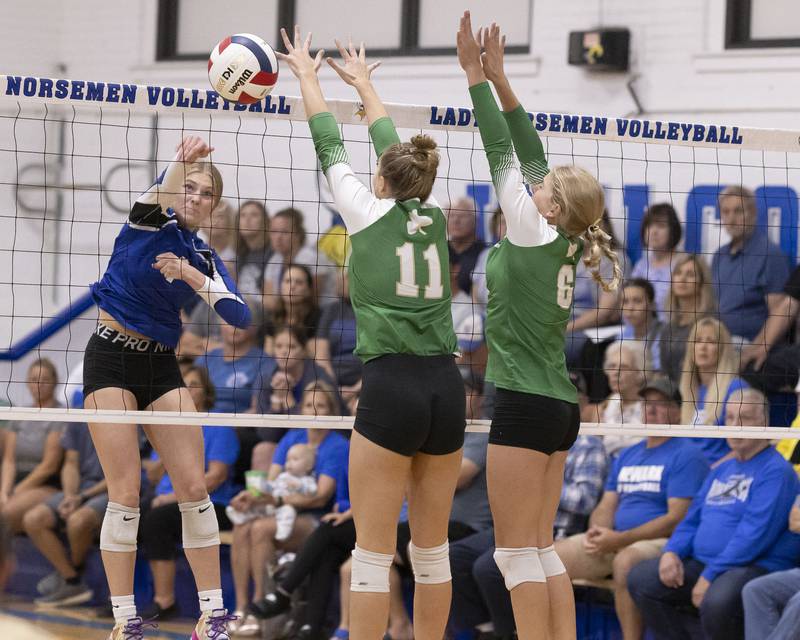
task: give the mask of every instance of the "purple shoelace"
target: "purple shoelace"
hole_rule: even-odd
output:
[[[213,610],[207,621],[208,628],[205,634],[209,640],[228,640],[229,638],[226,622],[231,622],[237,620],[238,616],[229,613],[224,609]]]
[[[154,621],[154,619],[144,620],[140,617],[129,619],[123,630],[123,640],[143,640],[144,636],[144,631],[146,627],[155,629],[159,627]]]

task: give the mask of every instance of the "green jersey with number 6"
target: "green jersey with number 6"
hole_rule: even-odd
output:
[[[442,210],[432,197],[425,202],[414,199],[403,201],[376,198],[353,173],[334,118],[329,112],[312,116],[309,122],[316,150],[339,212],[350,235],[352,250],[349,262],[349,289],[357,324],[357,344],[355,353],[365,362],[385,354],[440,355],[454,353],[458,348],[452,321],[446,222]],[[400,141],[390,118],[381,118],[370,127],[370,134],[379,157],[387,147]]]
[[[583,251],[583,241],[569,238],[548,222],[537,210],[524,182],[541,183],[548,171],[547,164],[541,142],[527,114],[521,106],[512,112],[501,114],[487,82],[469,88],[499,203],[507,223],[507,236],[491,249],[487,261],[487,285],[489,292],[485,329],[489,352],[487,378],[503,389],[547,396],[569,402],[577,402],[577,393],[568,376],[564,351],[566,326],[570,318],[575,280],[575,269]],[[519,169],[514,162],[514,149],[521,163]]]

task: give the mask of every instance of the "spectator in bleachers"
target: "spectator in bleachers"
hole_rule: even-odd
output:
[[[272,237],[270,222],[266,207],[261,201],[249,200],[241,204],[239,210],[236,222],[236,227],[238,236],[236,242],[236,280],[238,289],[246,298],[251,307],[269,306],[269,301],[262,298],[264,278],[264,271],[273,255],[273,248],[269,245]]]
[[[666,317],[659,344],[661,370],[677,384],[681,379],[689,334],[697,321],[716,312],[716,299],[711,283],[710,271],[704,260],[695,254],[685,254],[676,258],[672,276],[672,281],[664,313]]]
[[[163,464],[154,449],[146,466],[148,479],[156,486],[151,508],[141,516],[140,535],[143,550],[149,562],[153,577],[154,597],[152,605],[140,613],[144,619],[158,616],[161,621],[176,616],[178,612],[175,602],[175,581],[176,569],[175,560],[182,537],[181,513],[171,480],[164,470]],[[232,468],[239,455],[240,447],[234,428],[221,426],[203,426],[203,431],[206,487],[218,521],[220,530],[229,530],[231,525],[225,513],[225,509],[238,489],[233,482]],[[204,367],[191,366],[184,375],[184,381],[198,411],[207,411],[213,406],[215,390]]]
[[[682,228],[676,212],[670,203],[660,203],[649,206],[641,222],[641,241],[643,250],[641,256],[634,266],[631,274],[633,278],[641,278],[647,280],[652,284],[655,295],[655,309],[661,319],[665,319],[664,312],[674,265],[675,251],[682,238]]]
[[[323,306],[313,348],[315,360],[338,385],[345,401],[358,394],[360,390],[363,366],[361,360],[353,353],[356,346],[356,320],[349,294],[349,275],[346,267],[339,270],[337,290],[339,297]]]
[[[294,327],[301,336],[307,341],[313,338],[316,334],[320,319],[320,311],[314,289],[314,280],[312,272],[308,267],[296,264],[290,264],[285,269],[281,280],[279,294],[276,299],[273,309],[272,318],[267,320],[265,324],[266,339],[265,344],[265,351],[271,355],[273,351],[274,336],[277,329],[287,326]]]
[[[591,415],[591,408],[596,409],[594,421],[610,424],[642,424],[643,409],[640,391],[645,383],[648,369],[647,354],[643,343],[630,340],[622,340],[611,343],[605,352],[603,368],[612,394],[600,405],[590,405],[587,415]],[[602,438],[609,458],[615,458],[620,450],[642,440],[637,436],[607,435]]]
[[[105,478],[86,424],[80,423],[67,423],[61,437],[61,445],[66,453],[60,474],[62,491],[54,494],[45,502],[30,509],[23,517],[23,528],[32,542],[54,567],[55,571],[40,581],[36,588],[43,597],[36,600],[37,605],[53,607],[75,605],[89,601],[94,594],[82,579],[84,562],[102,523],[108,499]],[[63,528],[66,533],[69,546],[69,552],[56,533]]]
[[[645,441],[623,450],[613,465],[600,503],[592,514],[588,531],[556,543],[556,549],[572,579],[597,580],[612,576],[615,606],[625,640],[640,640],[643,632],[643,623],[627,589],[627,576],[631,568],[643,560],[658,557],[668,537],[686,513],[708,472],[708,466],[701,453],[684,439],[650,436]],[[644,403],[644,424],[676,424],[680,415],[681,399],[677,388],[666,376],[650,379],[641,392]]]
[[[495,545],[493,529],[488,528],[451,544],[450,555],[453,580],[453,597],[451,611],[451,627],[455,632],[475,628],[486,637],[512,638],[514,633],[514,621],[510,595],[502,575],[497,568],[493,556]],[[561,497],[554,523],[554,539],[560,539],[584,530],[587,518],[596,505],[603,490],[608,463],[600,437],[580,435],[567,454]],[[578,390],[578,401],[582,408],[587,402],[585,382],[580,374],[571,373],[570,377]]]
[[[292,265],[302,265],[311,272],[313,280],[312,290],[324,303],[335,298],[335,267],[322,252],[318,252],[316,248],[306,245],[307,235],[302,211],[291,207],[279,211],[273,216],[270,225],[270,241],[274,252],[264,270],[264,294],[265,306],[272,311],[276,308],[285,271]]]
[[[720,220],[730,238],[730,242],[722,247],[714,254],[711,265],[712,279],[719,303],[720,318],[730,332],[739,342],[763,344],[768,317],[779,312],[783,296],[783,289],[789,277],[789,262],[779,247],[770,241],[765,233],[757,229],[757,210],[755,198],[749,190],[740,186],[732,186],[724,189],[719,196]]]
[[[237,237],[241,243],[241,229],[238,227],[233,208],[228,201],[221,199],[217,206],[212,209],[209,228],[201,228],[202,235],[207,239],[208,245],[214,250],[223,262],[231,275],[235,278],[237,271]]]
[[[800,488],[800,483],[790,464],[765,440],[729,438],[728,442],[734,454],[712,469],[693,501],[686,516],[671,535],[660,558],[646,560],[632,569],[628,577],[628,588],[648,628],[656,639],[694,637],[702,634],[712,640],[735,640],[743,637],[743,618],[742,589],[747,582],[766,573],[791,568],[800,550],[797,537],[788,531],[787,523],[791,507]],[[756,390],[748,388],[737,391],[727,403],[725,425],[732,427],[766,427],[769,413],[765,397]],[[703,632],[697,633],[698,619],[691,609],[692,604],[699,612],[699,623]]]
[[[624,283],[622,309],[623,326],[621,336],[622,340],[633,340],[643,343],[650,369],[657,371],[661,370],[660,361],[660,336],[664,326],[657,313],[654,288],[649,280],[641,278],[631,278]]]
[[[795,568],[781,571],[757,578],[747,583],[744,588],[742,594],[745,616],[745,640],[786,640],[797,638],[800,633],[800,566]],[[800,535],[800,493],[790,513],[788,526],[791,533]],[[800,564],[799,556],[796,563]]]
[[[500,242],[506,235],[507,229],[505,219],[503,215],[502,209],[498,207],[493,213],[490,223],[490,227],[492,235],[490,239],[490,245],[483,250],[479,256],[474,269],[472,277],[472,298],[474,303],[479,306],[481,313],[485,313],[486,307],[488,303],[488,290],[486,280],[486,267],[488,255],[494,244]]]
[[[341,434],[328,429],[293,429],[282,438],[275,452],[267,479],[274,480],[283,470],[288,450],[295,444],[308,444],[316,450],[314,473],[317,480],[317,492],[312,495],[294,495],[276,499],[267,493],[257,498],[249,491],[240,492],[232,502],[232,507],[243,513],[260,504],[273,505],[290,504],[299,511],[291,537],[282,543],[275,540],[276,524],[274,515],[256,519],[234,527],[234,537],[231,551],[236,597],[236,609],[240,619],[237,634],[257,634],[260,626],[252,615],[242,616],[248,601],[248,587],[251,576],[254,582],[253,601],[259,604],[264,598],[263,569],[274,560],[277,549],[292,551],[299,549],[318,524],[319,519],[332,508],[339,484],[347,482],[349,443]],[[335,415],[338,410],[334,390],[328,383],[312,382],[304,390],[300,404],[300,414],[310,416]]]
[[[450,270],[455,277],[457,287],[452,290],[454,297],[458,289],[471,298],[472,288],[472,278],[478,258],[485,247],[484,243],[478,240],[476,229],[477,221],[475,203],[471,198],[463,197],[451,203],[446,212]]]
[[[737,376],[735,353],[728,330],[719,320],[708,317],[696,322],[689,336],[680,384],[680,389],[683,399],[681,422],[688,425],[723,425],[726,413],[726,404],[733,393],[747,386],[746,382]],[[721,438],[691,438],[692,442],[700,447],[711,465],[729,453],[728,445]]]
[[[60,443],[61,432],[64,426],[64,422],[30,421],[10,421],[8,425],[4,445],[2,464],[0,472],[0,509],[13,533],[22,532],[22,520],[27,511],[51,498],[59,490],[59,473],[64,453]],[[32,399],[32,406],[39,408],[56,408],[61,406],[53,394],[58,383],[57,371],[50,360],[42,357],[31,364],[27,373],[26,384]]]

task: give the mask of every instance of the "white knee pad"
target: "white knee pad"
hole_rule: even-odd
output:
[[[203,500],[194,502],[178,503],[182,520],[182,543],[184,548],[202,548],[220,545],[219,528],[215,510],[213,505],[208,497]]]
[[[555,550],[553,545],[547,546],[549,547],[539,549],[539,557],[544,573],[546,577],[552,577],[566,573],[566,569],[558,554]]]
[[[526,548],[496,548],[494,555],[495,561],[505,581],[506,588],[510,591],[520,584],[528,582],[546,583],[546,577],[539,556],[537,547],[528,547]]]
[[[415,576],[415,582],[422,584],[439,584],[451,581],[451,569],[449,559],[449,544],[446,540],[442,545],[430,548],[418,548],[411,541],[408,547],[409,557]]]
[[[356,545],[352,553],[351,591],[356,592],[389,593],[390,589],[389,575],[394,556],[393,554],[383,554],[364,550]]]
[[[136,507],[130,507],[112,502],[108,502],[101,529],[100,540],[100,549],[106,551],[135,553],[137,548],[137,537],[140,515],[140,509]]]

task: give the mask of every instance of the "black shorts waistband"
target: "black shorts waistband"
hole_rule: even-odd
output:
[[[110,344],[133,352],[144,353],[171,353],[175,350],[168,346],[151,339],[146,339],[128,335],[117,330],[102,323],[98,323],[94,335]]]
[[[390,363],[400,365],[409,364],[418,366],[437,367],[451,365],[454,361],[455,356],[451,354],[423,355],[410,354],[384,354],[367,362],[366,366],[375,363]]]

